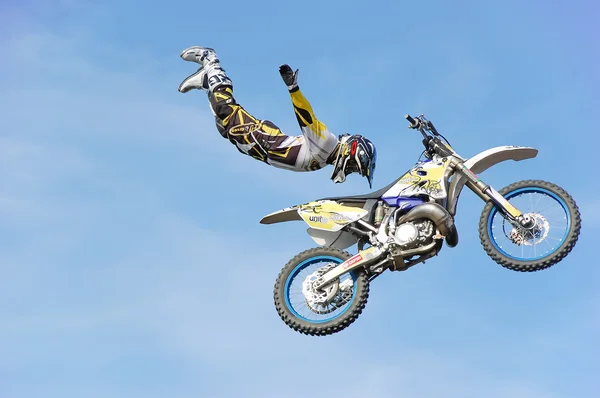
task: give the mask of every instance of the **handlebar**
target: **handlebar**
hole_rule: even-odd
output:
[[[422,130],[423,129],[432,132],[435,136],[439,136],[439,134],[434,126],[431,121],[425,119],[423,115],[418,116],[416,119],[412,117],[407,113],[404,117],[410,122],[409,128]]]
[[[409,128],[414,129],[418,129],[423,136],[423,144],[428,152],[430,150],[443,156],[448,156],[453,153],[447,149],[445,144],[443,144],[439,137],[443,137],[445,141],[447,141],[444,137],[440,135],[434,125],[422,115],[415,118],[407,114],[403,117],[410,123]],[[433,136],[429,135],[424,131],[430,132]]]
[[[416,128],[418,124],[419,123],[408,114],[407,113],[404,117],[408,120],[410,124],[409,128]]]
[[[408,114],[407,113],[404,117],[410,123],[409,128],[413,129],[417,129],[420,131],[426,141],[429,137],[428,133],[427,135],[424,130],[428,130],[427,126],[426,121],[423,116],[424,115],[419,116],[416,118],[414,118]]]

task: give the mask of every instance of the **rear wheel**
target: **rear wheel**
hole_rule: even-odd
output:
[[[326,246],[307,250],[295,256],[282,269],[276,281],[274,288],[274,299],[276,310],[283,321],[291,328],[303,334],[321,336],[333,334],[343,330],[356,320],[366,305],[369,292],[369,282],[365,272],[361,269],[354,270],[341,276],[337,282],[324,290],[313,290],[309,283],[352,256],[348,252]]]
[[[552,183],[536,180],[526,180],[509,185],[498,192],[531,220],[531,227],[525,228],[511,223],[493,202],[488,202],[484,208],[480,218],[479,231],[481,242],[488,255],[496,262],[504,267],[515,271],[528,272],[543,270],[552,266],[564,259],[572,250],[578,239],[581,227],[580,212],[573,198],[563,189]]]

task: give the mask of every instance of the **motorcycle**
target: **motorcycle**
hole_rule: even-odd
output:
[[[404,271],[437,255],[445,242],[451,248],[458,244],[458,233],[454,222],[459,196],[465,185],[485,202],[479,223],[479,237],[484,250],[491,259],[509,270],[527,272],[544,270],[558,263],[572,251],[579,237],[581,225],[580,212],[573,198],[562,188],[552,183],[539,180],[523,180],[509,185],[497,191],[477,175],[505,160],[520,161],[537,157],[538,150],[531,147],[509,146],[494,147],[467,159],[460,156],[424,115],[416,117],[405,115],[411,129],[420,131],[425,149],[413,167],[385,188],[363,195],[325,198],[286,208],[263,217],[260,224],[271,224],[302,219],[308,226],[307,232],[318,246],[297,254],[281,270],[274,287],[274,303],[279,316],[292,329],[306,335],[324,336],[340,332],[356,321],[366,305],[371,281],[386,271]],[[357,244],[357,254],[353,255],[344,250]]]

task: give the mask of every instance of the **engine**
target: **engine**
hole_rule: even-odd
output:
[[[453,219],[446,209],[436,203],[425,203],[416,206],[404,213],[401,208],[386,209],[387,211],[377,209],[375,216],[375,221],[374,225],[380,227],[376,238],[379,242],[387,244],[390,254],[399,262],[408,259],[409,262],[431,257],[439,251],[440,246],[436,247],[436,240],[445,238],[449,246],[455,247],[458,239]],[[417,259],[411,259],[415,256],[422,256]],[[379,219],[383,222],[378,223]]]
[[[431,242],[435,231],[434,223],[431,221],[426,219],[422,219],[404,223],[397,225],[393,233],[394,242],[399,246],[399,248],[404,250],[418,247]]]
[[[445,237],[449,246],[454,247],[457,242],[457,237],[452,216],[440,205],[436,203],[425,203],[414,207],[403,215],[400,207],[384,213],[382,223],[378,224],[379,230],[377,237],[378,241],[385,244],[393,260],[390,269],[394,271],[403,271],[412,266],[436,255],[441,247],[441,239]],[[375,220],[380,220],[375,213]]]

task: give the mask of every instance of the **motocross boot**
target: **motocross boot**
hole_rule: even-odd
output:
[[[184,60],[200,64],[201,66],[195,73],[187,77],[179,86],[178,91],[185,93],[193,89],[199,89],[211,92],[219,87],[226,86],[232,87],[232,82],[226,74],[224,69],[221,67],[220,62],[214,50],[209,48],[194,46],[183,51],[179,56]]]

